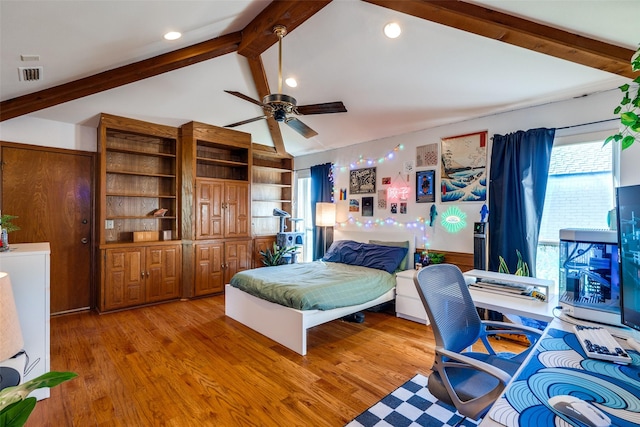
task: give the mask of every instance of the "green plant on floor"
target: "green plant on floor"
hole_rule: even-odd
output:
[[[620,103],[614,110],[614,114],[619,115],[622,128],[618,133],[607,138],[603,144],[606,144],[612,141],[620,141],[622,150],[631,146],[636,140],[640,140],[640,75],[633,80],[634,85],[624,84],[618,88],[623,92],[623,97]],[[636,72],[640,71],[640,46],[631,59],[631,63],[632,71]]]
[[[20,427],[24,425],[35,407],[37,400],[35,397],[28,397],[31,392],[37,389],[48,387],[50,388],[72,379],[78,375],[72,372],[58,372],[52,371],[14,387],[10,387],[0,390],[0,427]]]
[[[20,227],[14,224],[13,223],[12,221],[18,217],[13,215],[3,214],[1,215],[0,216],[0,226],[1,228],[6,230],[8,232],[7,233],[20,230]]]
[[[277,266],[286,263],[287,259],[286,254],[294,254],[298,248],[296,246],[292,246],[286,247],[287,246],[279,247],[274,241],[273,246],[273,250],[268,248],[264,251],[260,251],[260,255],[262,256],[262,263],[266,266]]]
[[[516,249],[516,252],[518,259],[516,270],[513,274],[517,276],[530,276],[529,268],[527,263],[523,261],[520,251]],[[502,256],[499,256],[499,273],[510,274],[509,268],[506,262]]]

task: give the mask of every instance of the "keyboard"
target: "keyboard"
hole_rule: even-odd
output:
[[[588,358],[609,361],[621,364],[627,364],[631,363],[632,359],[622,348],[608,330],[602,327],[595,327],[579,325],[573,325],[574,332],[579,342]]]

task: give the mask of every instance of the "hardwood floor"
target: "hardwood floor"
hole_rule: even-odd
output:
[[[417,373],[428,375],[433,361],[433,335],[430,327],[398,318],[387,312],[366,312],[365,322],[361,324],[337,321],[315,327],[308,332],[308,356],[300,356],[224,315],[224,295],[204,299],[171,303],[108,314],[82,313],[51,318],[51,370],[77,372],[79,377],[51,389],[51,397],[38,403],[26,426],[342,426]],[[520,344],[502,340],[497,343],[502,349],[521,348]]]

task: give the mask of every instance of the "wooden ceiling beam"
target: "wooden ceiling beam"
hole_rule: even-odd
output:
[[[141,80],[230,53],[237,51],[242,36],[240,32],[236,32],[150,58],[70,82],[32,93],[0,102],[0,122],[36,111]]]
[[[255,58],[247,58],[249,65],[252,77],[254,81],[260,100],[265,96],[271,93],[266,76],[261,58],[259,56]],[[280,127],[277,121],[272,117],[268,117],[266,119],[270,134],[277,154],[281,156],[288,156],[285,147]]]
[[[630,65],[633,50],[614,45],[496,11],[484,7],[458,0],[362,0],[367,2],[430,21],[552,56],[629,78],[635,78]]]
[[[250,58],[256,58],[279,40],[274,33],[274,26],[278,25],[282,25],[286,27],[288,33],[292,31],[331,2],[331,0],[308,0],[304,1],[294,0],[276,0],[271,3],[246,26],[242,31],[242,41],[238,50],[238,54]]]

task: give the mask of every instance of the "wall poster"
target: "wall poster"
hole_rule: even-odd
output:
[[[376,192],[376,167],[371,168],[367,168],[352,170],[350,172],[350,194],[368,194]]]
[[[441,178],[440,182],[442,202],[458,202],[463,201],[480,202],[486,200],[487,186],[486,168],[487,142],[487,131],[441,139]]]
[[[435,202],[435,170],[416,171],[416,203],[431,203]]]
[[[422,167],[437,166],[438,162],[438,143],[434,143],[416,147],[416,167]]]

